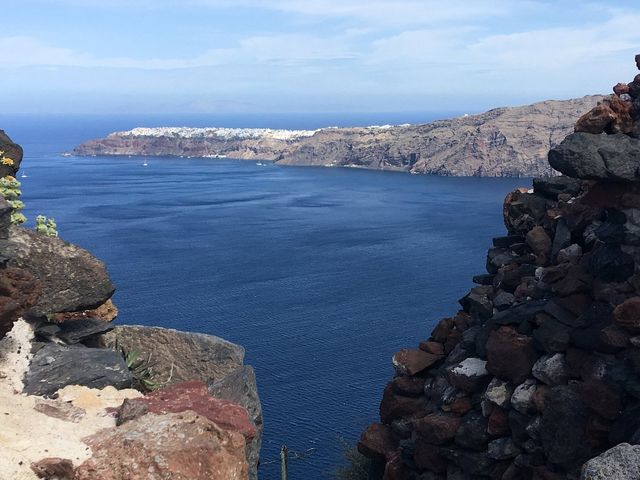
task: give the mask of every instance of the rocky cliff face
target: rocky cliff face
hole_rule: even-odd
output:
[[[262,411],[252,367],[243,364],[244,349],[217,337],[159,328],[111,325],[117,311],[110,300],[115,288],[104,265],[87,251],[59,239],[11,223],[11,207],[0,194],[0,402],[3,412],[0,440],[0,479],[125,480],[156,478],[186,478],[196,480],[256,479],[262,435]],[[2,176],[17,174],[23,151],[0,130],[0,148],[3,152]]]
[[[549,151],[549,162],[565,176],[534,180],[532,189],[525,188],[509,193],[504,204],[505,236],[495,237],[487,255],[486,272],[473,278],[476,285],[460,301],[461,311],[440,321],[429,337],[414,348],[401,350],[392,357],[396,375],[383,391],[379,423],[372,424],[362,435],[357,448],[375,462],[370,478],[439,480],[444,479],[634,479],[640,469],[640,456],[635,445],[640,443],[640,202],[639,150],[638,127],[640,123],[640,74],[630,85],[616,85],[616,93],[579,119],[572,134]]]
[[[221,155],[234,158],[271,160],[281,165],[296,165],[369,168],[406,171],[411,173],[462,176],[548,176],[554,172],[546,160],[547,151],[569,134],[580,115],[605,97],[589,96],[584,98],[561,101],[546,101],[527,106],[511,108],[500,108],[481,114],[434,122],[426,125],[353,128],[327,128],[316,131],[288,132],[277,134],[270,130],[256,131],[221,129],[137,129],[127,132],[114,133],[103,139],[88,141],[75,148],[74,153],[80,155],[175,155],[200,157]]]

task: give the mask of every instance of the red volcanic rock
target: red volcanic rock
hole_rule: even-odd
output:
[[[414,375],[430,367],[442,358],[442,356],[430,354],[418,349],[404,349],[394,354],[392,361],[398,373],[406,375]]]
[[[499,407],[494,406],[488,419],[487,433],[493,437],[501,437],[508,436],[510,433],[509,421],[508,416],[508,411]]]
[[[607,419],[612,420],[618,417],[622,410],[622,398],[619,392],[606,382],[599,379],[590,379],[586,381],[578,384],[578,390],[587,406],[599,415]]]
[[[425,410],[426,400],[424,396],[418,397],[411,397],[397,394],[394,390],[393,381],[387,385],[384,391],[382,400],[380,406],[380,417],[382,422],[387,424],[396,419],[415,415],[424,414]]]
[[[40,285],[37,279],[30,273],[24,269],[14,268],[5,268],[0,270],[0,339],[13,328],[13,323],[28,310],[31,306],[35,305],[41,293]]]
[[[632,132],[633,128],[632,108],[633,108],[631,101],[625,101],[616,96],[615,96],[608,100],[609,106],[616,115],[616,117],[608,128],[607,133],[614,133],[612,134],[621,133],[628,134]]]
[[[428,443],[435,445],[440,445],[448,442],[454,439],[456,433],[462,422],[460,417],[439,413],[434,413],[417,420],[414,423],[415,430],[419,438]]]
[[[144,480],[155,478],[201,480],[227,480],[231,479],[246,480],[248,476],[248,467],[245,457],[245,442],[241,433],[225,430],[206,418],[192,411],[160,415],[148,414],[117,427],[106,429],[84,439],[91,448],[94,455],[76,469],[75,480]]]
[[[431,337],[432,340],[443,344],[446,340],[450,332],[454,328],[453,318],[444,318],[438,323],[432,332]]]
[[[487,370],[492,374],[502,379],[509,380],[514,384],[520,384],[529,377],[532,368],[538,356],[533,346],[533,338],[520,334],[514,329],[510,327],[502,327],[497,330],[491,332],[487,344]]]
[[[410,470],[401,457],[398,452],[394,457],[387,462],[383,476],[382,480],[409,480],[413,478]]]
[[[436,355],[444,355],[444,347],[441,343],[433,341],[424,341],[420,343],[419,348],[424,351],[431,354]]]
[[[537,226],[532,229],[526,234],[526,242],[532,250],[534,254],[539,255],[548,255],[551,251],[552,243],[551,239],[543,227]]]
[[[628,299],[614,309],[613,315],[615,323],[620,327],[634,334],[640,333],[640,297],[633,297]]]
[[[582,132],[596,134],[604,133],[607,128],[616,118],[616,114],[607,103],[601,102],[591,110],[580,117],[575,125],[575,132]]]
[[[430,444],[418,438],[415,443],[414,456],[414,460],[417,467],[422,470],[427,470],[436,473],[442,473],[446,472],[447,464],[446,459],[439,454],[438,447]]]
[[[441,407],[443,411],[452,413],[461,417],[473,409],[473,405],[470,398],[466,396],[459,396],[455,398],[449,403],[444,403]]]
[[[629,342],[629,335],[626,331],[615,325],[608,325],[599,332],[598,336],[601,343],[602,352],[603,351],[614,353],[626,347]]]
[[[625,94],[628,94],[630,90],[628,85],[624,83],[617,83],[613,88],[614,93],[618,96]]]
[[[404,376],[394,378],[392,382],[394,392],[400,395],[411,397],[418,397],[424,394],[425,379],[418,377],[408,377]]]
[[[363,432],[357,444],[357,448],[359,452],[369,458],[383,458],[387,460],[392,458],[398,446],[398,441],[394,436],[391,427],[377,423],[373,423]]]
[[[146,405],[148,412],[157,414],[172,413],[179,413],[187,411],[193,411],[215,423],[223,429],[240,433],[249,441],[256,436],[256,430],[249,417],[245,408],[231,402],[215,398],[208,394],[206,385],[201,382],[184,382],[151,392],[143,398],[129,400],[127,410],[133,409],[136,403],[142,403]]]
[[[74,477],[74,467],[71,460],[54,457],[55,458],[47,458],[31,463],[30,467],[38,478],[62,480],[72,480]]]

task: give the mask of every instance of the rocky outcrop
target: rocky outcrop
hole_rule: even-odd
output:
[[[104,264],[83,249],[32,230],[10,225],[10,207],[0,196],[0,402],[4,406],[0,443],[0,478],[117,479],[176,478],[195,479],[256,479],[262,429],[262,415],[253,369],[243,364],[244,349],[216,337],[149,327],[114,327],[111,323],[118,311],[110,299],[115,290]],[[6,167],[20,164],[3,158]]]
[[[638,222],[640,218],[640,179],[635,176],[639,163],[631,145],[640,114],[640,86],[631,83],[628,89],[616,86],[616,97],[604,102],[578,121],[575,132],[549,153],[549,162],[568,176],[534,180],[533,189],[519,189],[506,196],[503,212],[508,235],[495,238],[487,254],[486,273],[473,278],[478,285],[460,300],[462,311],[439,322],[429,338],[418,345],[424,354],[444,353],[433,362],[409,363],[406,348],[393,357],[396,377],[385,387],[380,408],[381,423],[372,424],[362,435],[358,447],[361,453],[372,459],[380,472],[371,478],[400,479],[542,479],[599,478],[617,480],[637,477],[638,464],[634,448],[620,443],[637,444],[640,438],[640,248]],[[413,352],[412,359],[426,358]]]
[[[72,312],[95,308],[103,304],[111,297],[115,290],[104,264],[85,250],[57,238],[49,237],[32,230],[15,226],[10,229],[9,238],[3,246],[3,252],[9,259],[8,265],[28,271],[38,280],[42,287],[42,293],[37,302],[30,310],[30,315],[39,316],[61,312]]]
[[[10,139],[3,130],[0,130],[0,152],[4,152],[0,156],[11,160],[11,162],[0,162],[0,177],[8,176],[15,176],[19,169],[23,156],[23,151],[21,147]]]
[[[216,129],[135,129],[131,131],[114,133],[103,139],[89,141],[76,147],[73,152],[78,155],[140,155],[225,156],[242,159],[262,159],[275,161],[278,165],[294,165],[352,167],[406,171],[412,173],[457,176],[546,176],[555,174],[546,159],[548,150],[558,144],[572,129],[580,114],[605,97],[589,96],[583,98],[561,101],[546,101],[527,106],[496,109],[480,114],[433,122],[428,124],[353,128],[326,128],[294,136],[286,135],[279,139],[274,138],[274,131],[247,138],[246,130]]]
[[[242,347],[214,336],[154,327],[132,326],[116,326],[112,331],[98,337],[91,345],[110,348],[118,347],[128,352],[134,351],[139,352],[140,357],[153,359],[153,380],[164,386],[169,386],[190,381],[199,381],[208,385],[209,393],[214,397],[232,402],[245,408],[256,431],[255,435],[247,439],[246,453],[249,466],[250,478],[256,479],[263,427],[262,409],[257,389],[255,374],[251,367],[243,365],[244,351]]]
[[[248,469],[244,453],[245,441],[240,433],[226,431],[211,421],[191,411],[161,415],[150,413],[112,429],[104,430],[86,439],[93,452],[93,456],[76,468],[74,480],[140,480],[154,478],[230,480],[247,478]]]

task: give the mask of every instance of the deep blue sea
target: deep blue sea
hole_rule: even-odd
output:
[[[119,323],[154,325],[214,334],[245,346],[247,363],[255,366],[266,421],[260,478],[278,479],[277,451],[285,443],[294,453],[289,465],[291,480],[329,479],[342,458],[339,438],[354,444],[365,425],[376,420],[383,387],[393,374],[390,359],[394,352],[427,338],[436,321],[457,311],[457,300],[471,287],[471,275],[483,272],[484,258],[492,236],[504,234],[500,209],[504,195],[518,185],[531,185],[528,179],[449,178],[347,169],[259,166],[255,162],[205,159],[149,158],[145,168],[141,158],[100,158],[64,157],[59,155],[81,141],[132,127],[165,125],[312,128],[327,125],[400,123],[431,120],[434,116],[370,116],[339,118],[327,116],[142,118],[138,117],[0,117],[0,127],[25,148],[23,194],[30,225],[38,212],[56,218],[62,238],[83,246],[105,261],[118,288],[115,301],[120,310]]]

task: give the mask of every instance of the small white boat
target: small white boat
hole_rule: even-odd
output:
[[[263,166],[263,163],[261,162],[257,162],[256,165],[259,166]]]
[[[145,162],[141,165],[144,166],[146,166],[144,167],[148,166],[148,165],[147,161],[143,161]]]
[[[21,178],[28,178],[28,176],[24,171],[21,176]]]

